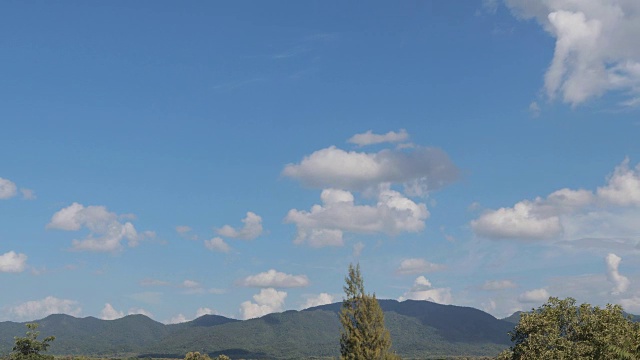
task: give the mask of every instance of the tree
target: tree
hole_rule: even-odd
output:
[[[625,316],[620,306],[608,304],[605,308],[593,307],[589,304],[576,305],[576,301],[572,298],[561,300],[557,298],[551,297],[546,304],[531,312],[522,314],[519,322],[510,336],[515,345],[498,356],[498,360],[591,359],[595,360],[614,359],[640,359],[640,324],[633,322]]]
[[[200,354],[202,353],[196,352],[188,352],[185,357],[184,360],[212,360],[206,353]],[[215,360],[232,360],[227,356],[223,354],[222,354],[212,359]]]
[[[340,317],[342,327],[340,343],[342,360],[369,360],[400,359],[397,355],[390,352],[391,340],[389,332],[384,325],[384,315],[374,294],[370,295],[365,293],[364,286],[359,264],[355,267],[350,263],[344,287],[346,297],[343,301]]]
[[[29,323],[25,325],[28,329],[25,337],[15,337],[15,344],[9,359],[16,360],[52,360],[54,356],[41,354],[41,352],[46,352],[51,342],[55,340],[54,336],[47,337],[42,341],[38,341],[39,332],[37,329],[39,325],[36,323]]]

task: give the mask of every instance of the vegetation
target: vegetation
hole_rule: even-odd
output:
[[[191,352],[187,353],[184,359],[185,360],[231,360],[230,358],[225,355],[222,354],[212,359],[206,354],[201,354],[198,352]]]
[[[529,313],[522,313],[519,322],[511,334],[513,346],[499,355],[497,360],[521,360],[570,359],[590,359],[594,360],[615,359],[640,359],[640,324],[632,322],[630,318],[626,317],[619,305],[607,305],[604,309],[586,304],[578,306],[573,298],[562,300],[552,297],[543,306]]]
[[[389,331],[385,328],[384,319],[384,314],[375,296],[365,293],[363,281],[360,271],[359,263],[356,267],[350,264],[344,288],[346,297],[343,302],[340,317],[342,328],[340,343],[341,360],[369,360],[400,359],[395,354],[391,353],[391,339]]]
[[[51,342],[55,340],[55,336],[50,336],[41,341],[37,340],[39,333],[37,330],[39,324],[35,323],[29,323],[25,325],[28,329],[25,337],[15,337],[15,344],[9,359],[14,360],[52,360],[54,356],[41,354],[41,352],[45,352],[49,347]]]

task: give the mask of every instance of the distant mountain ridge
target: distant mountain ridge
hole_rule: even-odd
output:
[[[294,310],[271,314],[255,319],[241,321],[216,315],[206,315],[185,323],[168,325],[157,322],[143,315],[131,315],[115,320],[101,320],[93,317],[77,318],[67,315],[51,315],[39,321],[41,336],[55,335],[56,339],[49,350],[54,355],[96,355],[113,357],[136,356],[169,357],[182,358],[187,351],[198,351],[215,355],[223,353],[235,358],[278,359],[294,359],[335,356],[339,354],[340,323],[338,319],[341,303],[334,303],[298,311]],[[394,350],[404,358],[425,358],[441,356],[491,356],[510,346],[509,332],[515,324],[494,317],[478,309],[420,301],[378,300],[385,314],[385,322],[391,333]],[[0,354],[10,353],[14,336],[23,336],[25,329],[24,323],[0,322]]]

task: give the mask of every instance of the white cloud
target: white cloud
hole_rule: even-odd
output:
[[[639,239],[640,223],[636,220],[640,214],[640,166],[630,170],[629,160],[625,159],[607,179],[605,185],[597,188],[595,192],[583,189],[575,190],[565,188],[554,192],[545,198],[539,197],[532,201],[523,200],[510,207],[487,211],[471,222],[471,227],[476,235],[492,239],[545,240],[556,239],[559,245],[592,248],[598,244],[602,247],[606,244],[620,243],[635,246]]]
[[[186,317],[182,314],[180,313],[170,318],[170,319],[164,322],[167,324],[176,324],[183,323],[188,321]]]
[[[636,165],[635,169],[629,169],[629,160],[627,157],[620,165],[616,167],[612,175],[610,175],[606,186],[597,188],[597,193],[600,198],[611,204],[622,206],[640,205],[640,164]]]
[[[17,188],[16,184],[9,180],[8,179],[0,178],[0,199],[8,199],[17,195]]]
[[[640,32],[640,2],[633,0],[585,0],[581,1],[561,0],[505,0],[507,4],[518,17],[527,18],[535,18],[556,40],[554,56],[545,75],[545,88],[548,96],[553,99],[561,94],[563,101],[575,106],[610,91],[616,91],[626,94],[630,99],[622,102],[632,104],[640,92],[640,51],[636,45]]]
[[[0,272],[7,272],[16,273],[24,271],[26,267],[27,256],[21,253],[17,253],[13,251],[6,252],[8,253],[0,255]]]
[[[102,309],[100,317],[104,320],[113,320],[124,317],[124,312],[115,310],[112,305],[108,303],[106,303],[104,308]]]
[[[626,292],[629,287],[630,283],[628,278],[620,274],[618,269],[622,259],[618,256],[610,252],[605,258],[605,262],[607,267],[607,277],[614,285],[612,292],[612,294],[617,295]]]
[[[262,289],[259,294],[254,295],[252,299],[256,302],[246,301],[240,305],[240,312],[243,319],[248,319],[260,317],[270,313],[282,311],[287,294],[285,291],[278,291],[272,288],[265,289]]]
[[[144,315],[150,318],[154,317],[153,316],[153,314],[146,310],[142,308],[130,308],[128,312],[128,315],[134,315],[138,314],[140,315]]]
[[[228,253],[231,249],[229,245],[221,238],[220,237],[216,237],[209,240],[205,240],[204,243],[205,247],[210,250],[220,252]]]
[[[217,230],[217,233],[222,236],[246,240],[251,240],[256,238],[261,235],[263,231],[262,222],[262,218],[256,214],[252,212],[247,212],[246,217],[242,221],[245,225],[240,229],[235,229],[229,225],[225,225],[221,228]]]
[[[241,283],[243,286],[252,287],[257,287],[270,288],[275,287],[282,288],[301,287],[305,287],[309,285],[309,281],[306,275],[294,275],[288,274],[271,269],[269,271],[246,277]]]
[[[528,108],[530,115],[534,118],[539,116],[541,112],[541,109],[539,105],[536,101],[532,101],[534,102],[531,102]]]
[[[546,289],[540,288],[541,289],[536,289],[529,291],[523,293],[518,296],[518,301],[522,303],[543,303],[547,301],[550,295]]]
[[[400,274],[409,274],[428,273],[432,272],[439,271],[445,268],[444,265],[432,263],[420,258],[411,258],[409,259],[404,259],[401,263],[396,272]]]
[[[198,308],[196,312],[196,318],[206,315],[212,315],[217,313],[213,310],[209,308],[205,307],[200,307],[202,308]]]
[[[409,136],[405,129],[400,129],[399,132],[390,131],[385,134],[375,134],[370,130],[364,133],[357,134],[348,139],[348,142],[355,144],[359,146],[363,146],[384,143],[391,143],[402,142],[408,139]]]
[[[515,283],[510,280],[495,280],[491,281],[487,281],[483,284],[481,288],[482,290],[493,291],[514,288],[518,286]]]
[[[333,303],[334,299],[335,298],[331,295],[327,293],[321,293],[316,296],[309,297],[307,298],[305,303],[302,307],[302,309],[305,309],[318,306],[329,304]]]
[[[8,309],[8,312],[16,317],[20,320],[38,320],[52,314],[66,314],[74,316],[79,316],[81,309],[76,301],[64,299],[60,299],[52,296],[48,296],[41,300],[28,301],[24,303]]]
[[[396,191],[388,189],[379,190],[377,205],[373,206],[365,205],[355,205],[353,195],[347,191],[335,189],[324,189],[321,195],[322,205],[313,205],[310,211],[290,210],[285,219],[286,223],[294,223],[297,227],[298,232],[294,243],[299,244],[306,242],[313,247],[332,246],[343,246],[342,236],[344,231],[359,233],[384,233],[390,235],[396,235],[402,232],[417,232],[424,229],[425,221],[430,215],[425,204],[415,202]]]
[[[73,249],[80,251],[111,252],[115,252],[122,249],[121,241],[126,239],[130,247],[136,246],[141,239],[146,236],[152,236],[153,232],[145,232],[145,234],[139,234],[131,222],[127,222],[123,223],[119,221],[119,217],[116,213],[110,212],[103,206],[84,206],[78,203],[73,204],[56,212],[47,226],[47,228],[71,231],[76,231],[84,227],[88,229],[90,233],[84,240],[73,240]]]
[[[458,176],[458,170],[451,161],[446,153],[439,149],[419,147],[407,150],[392,150],[386,149],[376,153],[370,153],[351,151],[347,152],[333,146],[317,151],[306,157],[298,164],[288,164],[283,171],[284,176],[300,180],[305,185],[316,188],[335,188],[360,191],[375,187],[383,183],[402,184],[417,195],[441,188],[455,181]]]
[[[451,288],[433,288],[431,282],[423,276],[416,278],[412,287],[409,291],[404,293],[397,301],[412,300],[424,300],[446,305],[452,303]]]

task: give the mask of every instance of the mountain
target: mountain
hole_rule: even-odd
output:
[[[215,355],[223,353],[233,358],[280,359],[295,359],[315,357],[329,357],[338,355],[340,327],[338,315],[342,303],[335,303],[297,311],[270,314],[256,319],[241,321],[214,315],[207,315],[185,323],[170,325],[161,324],[143,315],[131,315],[115,320],[100,320],[92,317],[78,318],[66,315],[52,315],[38,321],[42,336],[55,335],[56,339],[50,349],[51,353],[61,355],[96,355],[114,357],[134,356],[171,357],[183,357],[187,351],[198,351]],[[513,323],[497,319],[487,313],[473,308],[438,304],[426,301],[412,301],[378,300],[385,314],[385,323],[391,333],[394,350],[404,358],[426,358],[450,356],[493,356],[511,344],[507,333],[513,328]],[[26,330],[24,323],[0,322],[0,354],[10,353],[14,336],[23,336]]]
[[[520,320],[521,314],[524,312],[520,311],[516,311],[511,315],[507,317],[502,319],[503,320],[509,322],[513,324],[518,324]]]

